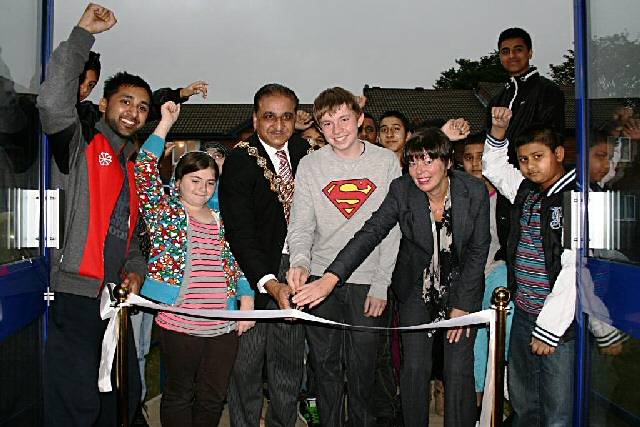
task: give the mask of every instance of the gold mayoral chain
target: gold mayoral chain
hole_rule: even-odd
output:
[[[278,199],[283,206],[287,219],[290,209],[291,201],[287,201],[284,194],[289,191],[293,191],[293,182],[287,183],[283,189],[281,177],[268,168],[268,162],[264,157],[260,155],[257,148],[251,146],[247,141],[242,141],[235,145],[235,147],[246,149],[248,154],[256,159],[258,166],[262,168],[264,177],[269,181],[270,188],[278,197]],[[308,155],[320,146],[314,140],[309,139],[310,148],[306,151]]]

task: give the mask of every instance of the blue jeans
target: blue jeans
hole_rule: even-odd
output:
[[[138,363],[141,377],[142,390],[140,402],[144,402],[146,394],[145,370],[146,358],[150,350],[151,339],[151,335],[154,317],[154,313],[140,310],[137,313],[130,316],[131,325],[133,332]]]
[[[546,356],[540,356],[532,354],[530,344],[537,315],[527,313],[516,307],[512,324],[509,348],[508,383],[510,401],[514,412],[513,427],[525,426],[529,427],[546,426],[554,426],[563,427],[572,425],[574,360],[575,354],[575,341],[560,342],[553,354]]]

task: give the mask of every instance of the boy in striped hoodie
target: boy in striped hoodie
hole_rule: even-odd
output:
[[[506,253],[509,286],[515,301],[515,307],[509,347],[508,383],[510,398],[514,411],[514,426],[551,425],[565,426],[572,425],[572,411],[574,348],[574,323],[576,294],[576,259],[574,250],[563,248],[562,240],[563,224],[563,193],[576,189],[575,170],[566,173],[563,166],[564,154],[561,138],[554,130],[544,126],[531,126],[515,140],[519,170],[508,163],[508,141],[505,136],[513,112],[506,107],[492,107],[492,126],[486,141],[482,160],[483,174],[512,204],[509,234]]]

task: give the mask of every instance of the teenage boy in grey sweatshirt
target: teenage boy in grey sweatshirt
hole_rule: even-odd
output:
[[[356,98],[347,90],[337,87],[323,91],[314,101],[314,116],[329,145],[301,159],[295,181],[295,190],[287,238],[290,254],[289,284],[294,290],[304,285],[308,278],[321,276],[338,253],[379,206],[386,195],[391,181],[402,174],[398,162],[392,151],[358,140],[358,127],[362,124],[363,114]],[[375,426],[375,415],[370,395],[373,388],[378,334],[374,331],[344,330],[307,324],[306,331],[310,347],[310,360],[318,379],[318,406],[323,426],[343,426],[344,414],[343,396],[344,384],[343,359],[346,370],[349,401],[349,420],[355,426]],[[323,303],[311,310],[313,314],[336,321],[358,325],[381,326],[380,316],[386,307],[387,293],[399,246],[400,234],[396,227],[351,276],[346,284],[336,287]]]

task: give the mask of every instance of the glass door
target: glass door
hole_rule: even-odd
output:
[[[640,2],[633,0],[621,0],[613,2],[576,0],[576,93],[578,148],[583,202],[579,208],[583,236],[578,269],[579,308],[577,318],[580,327],[577,386],[576,424],[584,426],[640,426],[640,302],[640,20]]]
[[[36,102],[42,74],[43,45],[47,39],[47,0],[0,1],[0,397],[0,425],[41,425],[41,389],[43,342],[43,313],[46,309],[45,294],[48,282],[48,272],[46,257],[45,218],[52,218],[54,211],[47,209],[54,204],[44,202],[50,196],[45,192],[47,171],[44,143],[40,130]]]

